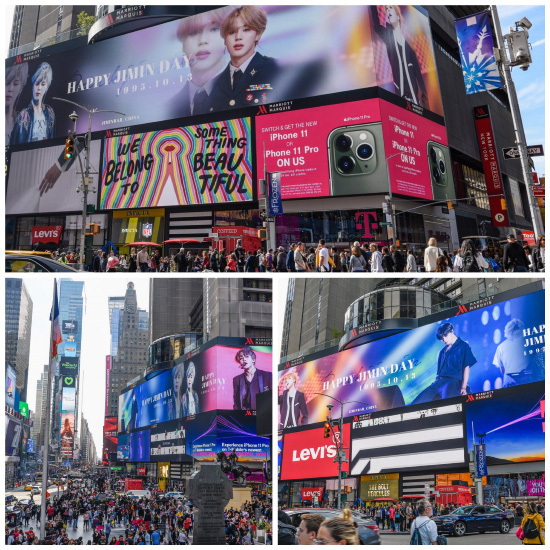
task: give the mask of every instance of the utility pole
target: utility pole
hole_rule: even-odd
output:
[[[535,238],[544,233],[544,228],[538,205],[535,200],[533,189],[533,180],[527,152],[527,144],[514,82],[513,83],[510,66],[520,66],[523,70],[527,70],[530,62],[530,56],[528,50],[524,59],[518,54],[513,55],[514,58],[512,62],[509,61],[505,47],[498,12],[496,6],[490,6],[490,11],[496,35],[497,47],[504,80],[505,88],[507,92],[509,101],[516,139],[516,144],[519,153],[521,164],[523,177],[526,185],[529,207],[532,219]],[[525,34],[532,24],[525,18],[515,25],[524,28]]]
[[[399,152],[385,158],[387,175],[388,175],[389,195],[385,197],[387,202],[382,205],[387,204],[387,209],[388,207],[392,226],[392,244],[397,247],[397,237],[396,233],[397,229],[396,227],[395,212],[394,208],[390,177],[389,170],[389,161],[395,157],[402,154]]]
[[[108,110],[101,110],[96,108],[90,109],[72,101],[62,98],[58,98],[54,97],[53,99],[59,100],[76,106],[82,109],[88,113],[89,119],[88,129],[85,140],[85,164],[84,171],[82,171],[82,163],[80,159],[79,152],[77,152],[81,168],[82,182],[81,188],[77,189],[77,192],[82,191],[83,195],[82,225],[81,230],[80,259],[81,259],[80,271],[84,271],[85,259],[85,238],[87,210],[87,196],[89,191],[90,179],[90,166],[92,119],[93,114],[101,112],[120,114],[126,117],[125,113]],[[70,117],[75,124],[76,131],[76,122],[78,118],[78,114],[74,113]]]

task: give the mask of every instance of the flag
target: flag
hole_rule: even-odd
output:
[[[62,341],[61,330],[59,320],[59,309],[57,295],[57,282],[54,280],[54,295],[51,314],[50,312],[50,320],[52,324],[52,334],[51,353],[50,366],[52,374],[55,374],[55,370],[57,362],[57,356],[58,354],[57,347]]]

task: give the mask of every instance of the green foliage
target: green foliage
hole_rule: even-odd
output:
[[[86,36],[91,28],[95,21],[95,15],[88,15],[85,11],[81,11],[77,16],[77,24],[79,29],[78,36]]]
[[[345,334],[345,332],[337,329],[335,328],[330,329],[332,339],[338,339],[342,338]]]

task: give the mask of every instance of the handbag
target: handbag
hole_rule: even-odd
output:
[[[522,527],[520,526],[517,530],[515,534],[516,534],[516,536],[519,540],[523,540],[524,538],[524,533]]]

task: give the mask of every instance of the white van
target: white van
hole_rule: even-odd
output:
[[[126,494],[127,497],[132,498],[139,499],[144,497],[149,499],[153,496],[149,490],[129,490]]]
[[[38,494],[36,495],[41,494],[42,487],[39,485],[34,485],[33,487],[32,485],[31,494],[33,495]]]

